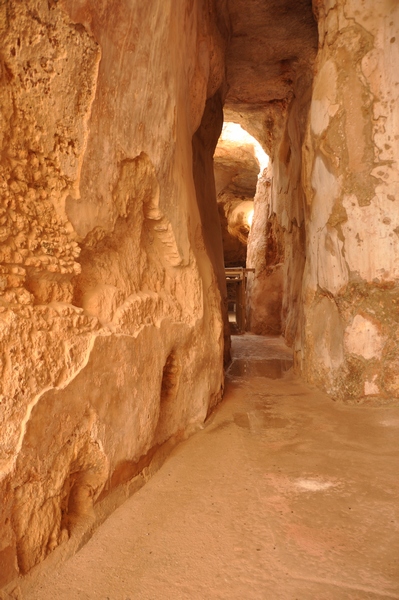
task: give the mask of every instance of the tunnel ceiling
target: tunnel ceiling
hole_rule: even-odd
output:
[[[231,35],[227,50],[227,77],[228,89],[225,105],[225,120],[240,122],[245,128],[261,142],[267,152],[272,153],[273,142],[278,135],[279,123],[287,105],[295,93],[295,88],[299,77],[305,72],[310,72],[317,48],[317,27],[312,11],[312,0],[226,0],[230,19]]]
[[[317,26],[313,15],[311,0],[225,0],[230,24],[230,35],[226,53],[227,89],[224,110],[225,121],[238,123],[261,143],[265,151],[271,156],[282,133],[288,106],[295,95],[303,95],[305,87],[311,88],[313,62],[317,48]],[[214,158],[215,176],[223,238],[225,265],[244,265],[246,260],[246,239],[243,233],[246,205],[254,197],[259,166],[255,158],[253,148],[247,149],[243,143],[235,145],[220,139]],[[220,6],[224,5],[223,0],[219,0]]]

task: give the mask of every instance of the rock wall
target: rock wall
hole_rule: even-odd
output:
[[[314,7],[318,20],[320,41],[308,128],[304,150],[304,168],[303,181],[306,189],[307,239],[306,263],[303,284],[304,320],[300,338],[299,365],[308,380],[325,389],[337,398],[362,401],[386,401],[399,398],[399,321],[398,317],[399,255],[399,119],[399,43],[399,4],[393,1],[375,2],[368,0],[315,0]]]
[[[304,45],[289,66],[290,88],[283,97],[281,85],[289,83],[286,75],[274,79],[273,101],[264,90],[265,105],[248,103],[248,111],[239,105],[240,122],[259,139],[271,157],[271,192],[259,190],[253,230],[249,242],[250,263],[259,269],[249,286],[250,328],[259,333],[267,331],[281,314],[281,330],[288,343],[294,346],[297,368],[308,381],[324,389],[337,399],[367,403],[391,401],[399,398],[399,363],[397,302],[399,279],[398,129],[399,79],[396,66],[399,60],[399,5],[389,0],[377,3],[370,0],[313,0],[313,9],[318,25],[319,44],[316,61],[310,45]],[[276,244],[284,250],[278,275],[268,266],[267,248]],[[230,66],[237,95],[243,89],[237,68]],[[247,97],[256,96],[260,85],[255,76]],[[229,113],[237,106],[236,98],[229,93]],[[288,16],[277,25],[290,32]],[[276,46],[275,67],[283,54],[283,49]],[[278,298],[271,311],[269,305],[273,290]],[[257,8],[267,13],[268,6],[253,1]],[[243,54],[237,25],[236,45]],[[312,40],[312,28],[308,20],[308,40]],[[266,47],[270,33],[262,32]],[[260,212],[263,224],[257,222]]]
[[[200,126],[207,99],[223,93],[225,25],[221,2],[218,13],[213,3],[196,0],[152,0],[144,3],[125,0],[11,0],[0,5],[1,74],[0,105],[1,186],[0,275],[1,396],[0,405],[0,586],[31,569],[85,523],[96,523],[98,508],[115,489],[139,474],[165,440],[181,438],[202,421],[220,397],[223,384],[223,300],[217,281],[223,268],[218,235],[204,239],[206,201],[217,210],[213,178],[204,170],[202,187],[208,192],[200,194],[194,183],[192,137]],[[194,167],[198,178],[208,158],[209,149],[196,148]]]
[[[284,233],[285,256],[283,269],[284,275],[282,306],[282,332],[289,345],[296,345],[297,335],[303,326],[302,303],[302,282],[306,253],[306,205],[303,181],[303,160],[302,151],[305,135],[310,105],[314,66],[313,60],[303,64],[298,73],[293,97],[286,109],[286,119],[279,142],[276,146],[273,164],[273,174],[271,194],[271,215],[275,214],[278,222]]]
[[[247,267],[251,269],[255,269],[254,273],[249,272],[247,282],[247,330],[259,335],[282,333],[282,307],[284,288],[284,265],[285,255],[284,240],[285,236],[282,228],[279,224],[275,214],[270,214],[271,201],[270,194],[271,179],[266,169],[258,182],[256,194],[254,200],[254,212],[253,221],[248,240]]]
[[[305,136],[307,119],[310,105],[313,74],[313,55],[308,51],[307,60],[303,60],[295,75],[292,95],[286,102],[275,107],[275,114],[273,120],[273,140],[269,148],[271,163],[264,177],[259,182],[255,199],[255,209],[253,223],[248,243],[248,257],[247,266],[255,269],[254,276],[250,275],[247,295],[249,329],[258,334],[283,334],[288,344],[293,346],[301,329],[303,317],[301,306],[302,280],[305,262],[306,249],[305,234],[306,206],[304,189],[302,183],[302,148]],[[267,148],[267,139],[260,139]]]

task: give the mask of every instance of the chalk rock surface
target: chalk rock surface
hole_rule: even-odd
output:
[[[223,385],[223,301],[218,282],[224,279],[220,235],[206,240],[207,221],[214,221],[200,203],[208,201],[217,216],[213,179],[206,174],[202,163],[210,162],[223,119],[221,110],[224,75],[225,14],[210,2],[161,0],[146,3],[115,0],[49,1],[2,2],[0,9],[1,55],[0,124],[1,163],[0,296],[1,375],[0,426],[0,586],[28,571],[87,522],[92,526],[107,509],[107,497],[147,467],[155,450],[168,440],[181,438],[198,425],[221,396]],[[211,136],[202,125],[208,98],[213,104],[216,119]],[[203,143],[193,152],[192,137],[199,130]],[[203,180],[206,196],[199,190],[194,176]]]
[[[397,300],[399,288],[399,137],[398,133],[399,75],[393,65],[399,61],[399,4],[390,2],[378,4],[371,1],[315,2],[319,29],[319,50],[304,151],[307,224],[306,228],[307,246],[303,285],[304,321],[301,336],[300,364],[307,379],[339,398],[368,402],[389,402],[399,398],[399,361]]]

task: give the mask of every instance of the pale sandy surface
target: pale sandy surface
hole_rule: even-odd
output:
[[[399,408],[369,408],[338,405],[321,393],[311,390],[288,374],[276,379],[289,365],[289,353],[278,339],[245,336],[234,338],[235,357],[228,380],[225,399],[203,429],[178,447],[151,481],[114,513],[100,528],[84,548],[25,597],[31,600],[125,600],[232,599],[343,600],[399,598]]]

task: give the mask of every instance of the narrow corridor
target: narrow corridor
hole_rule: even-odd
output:
[[[399,446],[399,407],[370,408],[337,404],[322,393],[306,386],[292,376],[290,352],[279,338],[246,335],[233,338],[234,359],[228,373],[226,397],[201,431],[177,447],[151,480],[112,515],[96,532],[89,543],[67,562],[22,597],[34,600],[176,600],[180,599],[311,600],[357,600],[399,597]]]

